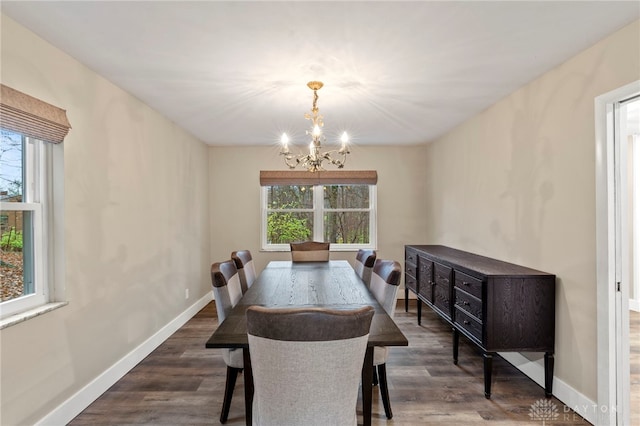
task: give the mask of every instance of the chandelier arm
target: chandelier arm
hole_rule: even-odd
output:
[[[335,165],[339,168],[343,168],[346,161],[347,154],[349,153],[348,150],[344,150],[340,149],[342,150],[335,150],[325,153],[324,158],[328,160],[331,164]],[[341,159],[336,159],[331,156],[330,153],[336,153],[342,157]]]
[[[300,160],[296,158],[296,164],[290,162],[294,159],[294,157],[291,153],[287,151],[288,152],[280,152],[280,155],[283,155],[285,164],[291,169],[295,169],[300,162]]]

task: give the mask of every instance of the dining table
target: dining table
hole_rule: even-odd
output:
[[[247,426],[252,424],[252,406],[254,389],[246,321],[246,311],[249,306],[257,305],[274,308],[317,307],[336,309],[354,309],[366,306],[372,306],[374,310],[362,371],[362,403],[363,425],[371,426],[373,381],[373,351],[375,346],[408,346],[408,340],[372,294],[364,282],[346,260],[331,260],[319,262],[270,261],[226,318],[217,328],[206,343],[206,348],[238,348],[243,350],[244,367],[245,417]]]

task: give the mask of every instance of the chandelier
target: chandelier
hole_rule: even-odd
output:
[[[341,148],[339,149],[322,152],[322,142],[326,140],[321,129],[323,126],[323,117],[319,114],[319,110],[317,106],[318,96],[317,91],[323,87],[323,83],[319,81],[312,81],[306,84],[314,93],[312,108],[310,113],[305,113],[304,118],[312,121],[312,130],[307,130],[306,134],[311,136],[311,141],[309,145],[309,153],[305,154],[295,155],[290,152],[288,145],[289,140],[285,132],[281,137],[282,147],[280,153],[284,158],[285,163],[291,169],[301,166],[312,172],[323,170],[322,163],[326,160],[339,168],[343,168],[347,156],[350,152],[347,145],[348,140],[348,136],[346,132],[343,133],[341,139]]]

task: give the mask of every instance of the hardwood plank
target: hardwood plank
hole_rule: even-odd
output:
[[[541,420],[531,420],[531,405],[545,396],[543,389],[497,355],[493,361],[492,399],[485,399],[483,391],[483,364],[476,347],[460,338],[459,365],[453,365],[451,358],[451,328],[428,309],[423,310],[422,326],[417,325],[415,304],[411,304],[409,313],[404,313],[404,302],[400,301],[394,319],[409,341],[409,346],[390,348],[391,353],[387,366],[387,375],[394,418],[386,420],[378,389],[374,387],[372,425],[419,425],[436,423],[440,425],[476,426],[480,424],[511,425],[515,423],[542,424]],[[212,302],[73,420],[71,426],[118,424],[166,424],[179,425],[218,424],[225,380],[226,367],[220,350],[203,348],[205,343],[217,326],[216,305]],[[244,399],[243,380],[238,379],[226,425],[244,425]],[[586,421],[572,411],[565,412],[564,404],[552,397],[551,402],[557,406],[558,418],[546,424],[561,425],[587,425]],[[362,422],[361,403],[359,399],[359,421]]]

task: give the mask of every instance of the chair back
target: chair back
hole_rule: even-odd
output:
[[[239,276],[234,262],[230,260],[227,261],[214,263],[211,268],[211,274],[213,290],[219,323],[222,323],[233,307],[235,307],[242,296],[242,291]]]
[[[294,262],[329,261],[330,255],[330,243],[310,241],[295,243],[290,243],[291,254],[293,263]]]
[[[231,257],[234,262],[239,274],[240,281],[243,295],[249,289],[255,280],[256,274],[254,263],[251,254],[249,250],[242,250],[238,251],[231,252]]]
[[[402,271],[400,263],[396,261],[378,259],[375,262],[372,272],[370,284],[370,289],[380,304],[390,317],[394,316],[397,301],[396,299]]]
[[[253,425],[357,425],[356,410],[359,386],[371,321],[375,310],[370,306],[352,310],[335,310],[320,308],[302,308],[274,309],[251,305],[247,310],[247,327],[254,382]]]
[[[370,282],[372,270],[376,259],[376,253],[374,250],[360,249],[357,253],[354,265],[354,268],[356,272],[365,283],[368,286],[370,286]]]

